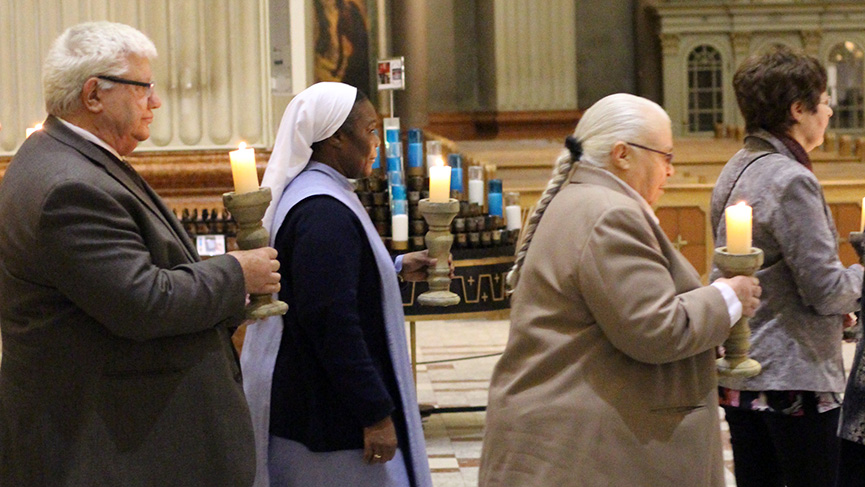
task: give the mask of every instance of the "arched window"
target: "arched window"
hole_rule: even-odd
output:
[[[830,121],[830,127],[840,129],[857,129],[865,127],[863,123],[863,90],[865,67],[863,63],[865,55],[862,48],[852,41],[836,44],[830,52],[828,61],[826,66],[828,75],[827,90],[830,96],[834,114]]]
[[[706,132],[713,131],[716,124],[723,122],[722,68],[722,59],[720,53],[714,48],[708,45],[700,45],[690,52],[688,60],[688,132]]]

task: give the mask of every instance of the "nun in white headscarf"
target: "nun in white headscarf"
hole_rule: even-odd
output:
[[[241,361],[246,393],[256,434],[257,472],[255,486],[432,487],[406,343],[404,317],[396,273],[416,277],[436,261],[420,251],[391,259],[349,180],[369,176],[379,143],[376,113],[368,99],[354,87],[340,83],[317,83],[297,95],[286,109],[262,183],[272,189],[274,200],[263,219],[281,263],[282,287],[278,297],[289,304],[288,314],[248,326]]]

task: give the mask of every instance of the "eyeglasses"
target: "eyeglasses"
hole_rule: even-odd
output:
[[[665,152],[634,143],[628,142],[624,142],[631,146],[639,148],[653,152],[664,156],[668,165],[672,164],[673,156],[673,152]]]
[[[146,88],[146,96],[149,98],[152,94],[155,86],[155,82],[146,82],[136,81],[118,77],[106,75],[98,75],[97,78],[117,83],[138,86]]]

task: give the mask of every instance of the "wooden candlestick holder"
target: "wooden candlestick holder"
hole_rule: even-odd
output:
[[[223,203],[239,226],[236,238],[239,249],[248,250],[265,247],[269,244],[269,232],[263,227],[262,218],[272,198],[270,187],[261,187],[257,191],[242,193],[229,192],[223,194]],[[246,319],[262,319],[270,316],[283,315],[287,312],[288,307],[287,303],[275,299],[269,294],[250,294],[250,302],[246,308]]]
[[[749,356],[751,334],[748,317],[743,315],[732,328],[729,336],[724,343],[725,356],[717,360],[717,371],[720,376],[740,378],[749,378],[758,375],[761,371],[761,364]],[[740,275],[751,276],[763,265],[764,256],[761,249],[752,247],[749,254],[729,254],[726,247],[715,248],[714,262],[725,278],[729,278]]]
[[[453,239],[450,229],[451,222],[459,211],[459,201],[452,198],[446,203],[432,202],[428,199],[421,199],[418,204],[420,211],[428,225],[429,229],[425,237],[425,243],[429,251],[429,256],[438,260],[435,267],[429,270],[427,281],[430,289],[418,297],[419,304],[427,306],[452,306],[460,303],[460,297],[456,294],[449,291],[451,281],[450,276],[450,266],[448,262]]]

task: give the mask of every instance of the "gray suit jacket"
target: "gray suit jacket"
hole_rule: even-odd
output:
[[[0,312],[3,352],[0,367],[0,485],[33,486],[99,485],[150,486],[250,486],[255,472],[252,431],[228,327],[240,324],[246,294],[241,266],[227,255],[202,262],[178,221],[143,180],[106,151],[76,135],[55,118],[49,116],[44,129],[27,139],[9,166],[0,189],[0,213],[4,222],[0,238]]]
[[[581,166],[547,207],[529,250],[512,300],[510,336],[505,351],[493,372],[479,477],[480,487],[567,486],[723,486],[724,480],[717,402],[714,348],[729,335],[730,319],[722,293],[713,287],[702,287],[696,270],[676,251],[652,216],[611,173]]]

